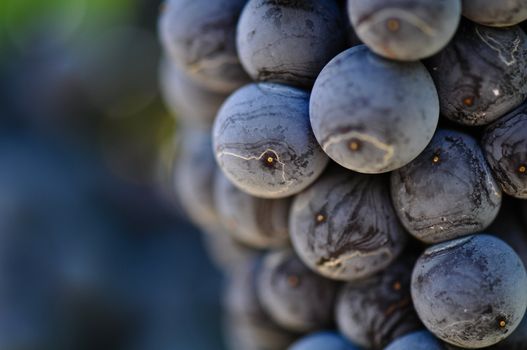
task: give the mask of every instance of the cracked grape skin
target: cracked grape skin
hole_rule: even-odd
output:
[[[509,336],[522,320],[527,304],[527,277],[525,269],[519,257],[504,241],[490,235],[480,234],[445,242],[428,248],[417,261],[412,276],[412,298],[418,315],[428,329],[440,339],[453,345],[468,348],[480,348],[495,344]]]
[[[260,272],[261,264],[261,254],[254,254],[250,259],[237,266],[236,270],[231,271],[223,298],[223,305],[225,310],[224,319],[226,330],[226,340],[231,350],[282,350],[295,341],[298,335],[288,331],[278,326],[269,316],[264,310],[258,298],[256,280]]]
[[[287,350],[360,350],[360,349],[347,341],[343,336],[336,332],[332,331],[321,331],[319,332],[310,334],[302,338],[290,346]]]
[[[309,94],[303,90],[283,85],[271,83],[258,83],[245,86],[230,96],[221,108],[214,124],[213,133],[214,152],[218,163],[225,175],[240,189],[256,197],[269,198],[282,198],[298,193],[315,181],[324,170],[328,162],[328,158],[320,148],[312,132],[309,121],[308,108]]]
[[[501,189],[494,179],[477,141],[467,134],[455,131],[440,129],[431,142],[419,157],[406,166],[392,173],[391,178],[391,191],[393,203],[399,218],[409,233],[425,243],[437,243],[480,231],[489,226],[498,214],[501,205],[502,195]]]
[[[164,101],[172,116],[181,121],[184,126],[200,128],[211,128],[215,117],[222,104],[228,95],[209,90],[190,79],[172,63],[168,58],[164,58],[161,63],[160,68],[160,91]]]
[[[490,123],[520,105],[527,96],[527,38],[525,33],[517,26],[501,29],[482,26],[463,20],[456,35],[446,48],[426,62],[437,88],[439,95],[442,116],[460,124],[471,126],[485,125]]]
[[[181,152],[176,160],[174,168],[174,182],[176,194],[182,207],[192,221],[202,229],[206,230],[210,227],[218,226],[219,220],[216,209],[213,203],[213,186],[215,173],[218,169],[213,155],[210,135],[210,131],[198,129],[186,129],[182,136]]]
[[[250,195],[242,191],[236,187],[225,177],[221,171],[217,171],[216,176],[214,190],[214,202],[220,219],[231,236],[238,241],[251,247],[258,249],[275,248],[289,245],[288,215],[291,202],[291,198],[271,199],[258,198]]]
[[[463,15],[472,21],[483,25],[495,27],[506,27],[514,25],[526,20],[527,20],[527,0],[463,0]]]
[[[299,258],[290,250],[286,250],[272,251],[265,256],[262,268],[258,277],[257,286],[258,295],[264,309],[272,319],[285,329],[296,332],[308,332],[324,328],[332,323],[333,311],[338,284],[331,280],[326,279],[316,274],[303,264]]]
[[[374,276],[357,281],[347,283],[341,290],[337,300],[336,311],[336,322],[341,333],[354,343],[367,349],[378,349],[384,347],[395,339],[414,331],[422,329],[422,325],[418,318],[412,305],[410,293],[410,277],[414,259],[405,258],[397,261],[386,269]]]
[[[386,58],[405,61],[415,61],[432,55],[443,49],[454,35],[461,17],[461,0],[414,0],[410,1],[404,0],[393,0],[389,1],[383,0],[349,0],[347,7],[349,16],[358,36],[372,51]]]
[[[514,197],[522,199],[527,199],[527,104],[524,104],[515,110],[487,127],[481,143],[487,159],[497,181],[505,193]]]
[[[346,168],[363,173],[382,173],[391,171],[403,166],[419,155],[431,139],[437,126],[439,115],[439,106],[438,97],[432,79],[424,66],[419,62],[397,62],[384,59],[371,52],[366,46],[360,45],[345,51],[332,60],[323,70],[315,82],[310,101],[310,119],[315,136],[325,152],[336,162]]]
[[[407,235],[400,223],[391,203],[387,178],[383,176],[363,175],[335,166],[307,189],[295,197],[290,215],[290,232],[293,245],[300,258],[312,269],[325,277],[338,280],[351,281],[372,275],[388,266],[402,252],[407,240]]]
[[[429,332],[424,330],[419,331],[415,332],[402,336],[391,343],[383,350],[446,350],[441,341],[439,340]]]
[[[333,0],[272,1],[268,0],[249,0],[241,15],[237,31],[237,47],[240,59],[244,68],[254,80],[278,82],[307,88],[311,87],[320,71],[333,57],[346,48],[347,35],[344,15],[340,11],[338,4]]]
[[[239,61],[236,50],[236,27],[238,18],[247,0],[167,0],[159,19],[159,34],[163,47],[177,66],[185,72],[188,76],[208,89],[223,93],[229,93],[250,81]]]

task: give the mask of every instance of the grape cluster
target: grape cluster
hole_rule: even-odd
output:
[[[521,26],[527,18],[527,0],[369,0],[167,0],[160,16],[159,34],[166,53],[161,66],[161,84],[166,103],[180,123],[179,134],[181,145],[174,172],[176,192],[189,217],[205,232],[204,239],[212,257],[226,273],[225,326],[229,347],[242,350],[473,349],[527,349],[527,209],[527,37]]]

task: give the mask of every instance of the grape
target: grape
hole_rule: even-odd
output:
[[[417,262],[412,275],[412,298],[419,317],[430,331],[443,340],[454,345],[469,348],[478,348],[492,345],[507,337],[517,327],[524,315],[527,305],[527,274],[519,257],[506,243],[493,236],[482,234],[458,239],[433,246],[426,250]]]
[[[311,334],[302,338],[289,347],[288,350],[356,350],[360,350],[350,343],[344,338],[339,334],[335,332],[325,331],[315,333]]]
[[[489,164],[492,169],[496,179],[505,193],[518,198],[527,199],[527,104],[523,104],[522,106],[487,127],[482,142],[482,146],[485,152],[486,158]]]
[[[357,34],[366,45],[376,53],[387,58],[406,61],[415,61],[433,55],[446,46],[455,33],[461,17],[461,0],[443,0],[439,1],[419,0],[408,1],[404,0],[371,0],[367,1],[359,0],[349,0],[348,5],[348,13]]]
[[[336,311],[336,319],[339,330],[350,340],[360,346],[367,348],[381,348],[397,338],[422,327],[412,306],[410,295],[410,275],[414,260],[404,259],[393,264],[377,275],[362,280],[347,283],[340,292],[337,302]]]
[[[437,132],[432,141],[421,155],[407,166],[392,173],[391,182],[391,190],[394,206],[401,221],[408,231],[417,238],[426,243],[436,243],[483,230],[494,220],[500,208],[502,195],[501,190],[493,178],[484,156],[475,139],[468,135],[460,132],[441,129]]]
[[[193,127],[210,128],[217,113],[222,104],[227,97],[225,94],[209,90],[192,81],[187,77],[173,64],[168,59],[162,61],[160,68],[160,82],[161,92],[165,104],[174,117],[181,121],[183,125]]]
[[[493,0],[463,0],[463,15],[473,21],[487,26],[504,27],[511,26],[527,20],[527,0],[501,0],[497,1]]]
[[[323,328],[331,323],[334,302],[338,284],[330,280],[325,279],[309,270],[290,250],[278,250],[270,253],[265,257],[260,275],[258,279],[258,295],[264,309],[271,317],[275,321],[284,328],[296,332],[307,332]]]
[[[254,196],[266,198],[280,198],[289,196],[299,192],[314,182],[323,171],[328,160],[316,141],[309,124],[308,107],[309,93],[289,86],[270,83],[260,83],[245,86],[230,96],[219,111],[213,130],[214,151],[219,165],[229,180],[242,190]]]
[[[384,350],[446,350],[439,340],[427,331],[418,331],[403,336],[399,338],[394,341],[387,347]]]
[[[385,268],[400,254],[406,243],[406,234],[399,222],[391,203],[386,178],[349,172],[339,167],[322,176],[317,182],[295,198],[290,216],[290,233],[294,248],[301,259],[316,272],[326,277],[339,280],[354,280],[372,275]]]
[[[402,167],[416,157],[425,147],[433,136],[439,118],[439,106],[437,94],[429,74],[421,63],[400,63],[386,60],[375,55],[362,44],[340,54],[325,67],[315,82],[310,103],[310,116],[314,134],[325,152],[335,161],[346,168],[363,173],[383,173]]]
[[[215,203],[220,219],[234,239],[249,246],[256,248],[269,248],[283,246],[289,244],[288,217],[289,209],[291,202],[290,198],[278,199],[266,199],[254,197],[236,188],[221,172],[217,172],[215,181],[214,198]]]
[[[258,276],[261,266],[261,259],[257,254],[250,259],[239,265],[238,269],[234,270],[227,286],[224,301],[227,313],[226,317],[227,325],[227,341],[231,349],[248,350],[283,350],[296,339],[296,335],[281,328],[271,320],[262,307],[257,295],[257,290],[256,277]]]
[[[261,81],[271,81],[305,87],[310,87],[325,64],[337,54],[345,48],[346,41],[345,22],[336,2],[332,0],[319,1],[315,0],[287,1],[249,0],[241,15],[237,32],[237,48],[243,66],[253,79]]]
[[[470,23],[463,22],[452,42],[442,51],[428,60],[428,64],[439,94],[442,115],[449,119],[461,124],[470,126],[487,124],[502,116],[512,109],[520,105],[527,96],[527,42],[525,33],[518,26],[502,29],[486,27]]]
[[[242,67],[236,54],[235,35],[237,21],[246,0],[167,0],[159,20],[159,31],[162,44],[174,63],[190,77],[209,89],[224,93],[228,93],[247,83],[249,79]]]
[[[217,226],[219,221],[217,213],[213,203],[213,180],[217,167],[214,159],[210,137],[210,132],[198,129],[187,129],[182,135],[182,140],[181,153],[176,161],[174,169],[174,179],[175,189],[180,203],[187,214],[192,221],[199,226],[204,229]]]

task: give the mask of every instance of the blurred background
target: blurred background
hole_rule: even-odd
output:
[[[183,217],[172,196],[170,175],[174,150],[174,123],[163,107],[158,92],[158,66],[160,50],[156,34],[156,23],[161,0],[0,0],[0,311],[0,350],[64,349],[159,350],[172,349],[223,349],[220,322],[221,276],[206,257],[199,233]]]

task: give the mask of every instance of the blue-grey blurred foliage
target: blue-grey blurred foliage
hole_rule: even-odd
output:
[[[201,244],[199,232],[182,217],[173,203],[169,184],[174,125],[161,104],[157,90],[157,66],[160,52],[155,30],[159,0],[0,0],[0,311],[0,350],[79,350],[86,349],[133,350],[222,349],[220,326],[220,276],[208,259]]]

